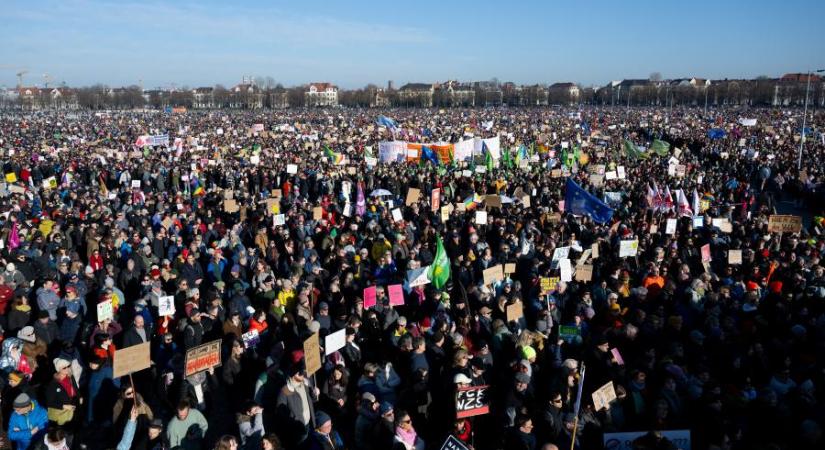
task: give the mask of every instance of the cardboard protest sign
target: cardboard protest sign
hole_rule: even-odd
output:
[[[632,257],[637,255],[638,249],[638,240],[621,240],[620,243],[619,253],[619,257]]]
[[[487,195],[485,198],[485,202],[488,207],[492,207],[501,208],[502,206],[501,197],[497,195]]]
[[[113,366],[113,378],[117,378],[149,368],[151,366],[150,353],[150,341],[140,344],[115,351]]]
[[[221,365],[221,340],[219,339],[189,349],[186,353],[185,362],[185,376],[188,377],[195,374]]]
[[[507,274],[511,274],[516,272],[516,264],[514,263],[505,263],[504,266],[504,273]]]
[[[599,258],[599,244],[594,242],[591,246],[591,258],[595,260]]]
[[[418,202],[420,197],[420,190],[416,188],[409,188],[407,194],[405,201],[405,205],[408,206]]]
[[[113,306],[111,300],[107,300],[97,304],[97,318],[98,322],[102,322],[106,320],[113,320]]]
[[[575,277],[576,281],[584,282],[588,282],[592,280],[593,269],[593,265],[588,265],[580,265],[576,267],[576,272]]]
[[[475,218],[475,223],[478,225],[485,225],[488,223],[487,212],[485,211],[476,211]]]
[[[736,249],[734,250],[729,250],[728,253],[728,264],[733,265],[738,265],[742,264],[742,250],[740,249]]]
[[[318,206],[313,208],[313,220],[318,220],[322,219],[323,215],[323,208],[320,206]]]
[[[347,329],[343,328],[339,330],[326,336],[325,337],[325,343],[324,348],[325,352],[325,356],[329,356],[330,354],[334,353],[342,348],[346,345],[346,330]]]
[[[306,372],[308,376],[313,374],[318,371],[321,367],[319,336],[318,333],[314,333],[304,341],[303,346],[306,368]]]
[[[457,418],[462,418],[475,416],[489,413],[490,408],[489,403],[488,392],[489,386],[478,386],[462,388],[458,389],[456,396],[456,408]]]
[[[375,306],[377,301],[377,295],[376,286],[371,286],[363,289],[363,294],[364,308],[366,309]]]
[[[396,284],[394,285],[389,285],[387,289],[388,289],[389,303],[390,305],[399,306],[399,305],[403,306],[405,302],[404,299],[403,289],[401,284]]]
[[[174,296],[163,296],[158,298],[158,313],[160,317],[167,316],[174,316],[175,312],[176,312],[174,300]]]
[[[228,199],[223,201],[223,208],[225,212],[230,213],[238,212],[240,208],[239,207],[236,200],[232,199]]]
[[[613,401],[617,400],[617,396],[612,381],[610,381],[592,393],[592,397],[594,405],[595,410],[599,411],[603,409]]]
[[[516,302],[506,307],[506,318],[508,323],[511,322],[520,320],[523,316],[523,306],[521,302]]]
[[[802,219],[800,216],[786,215],[769,215],[768,232],[789,233],[797,233],[801,232],[802,226]]]
[[[483,281],[485,285],[489,285],[504,279],[504,274],[502,265],[501,264],[488,268],[483,271]]]

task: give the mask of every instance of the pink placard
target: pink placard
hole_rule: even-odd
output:
[[[561,212],[565,212],[565,200],[560,200],[559,203],[559,211]]]
[[[389,296],[389,301],[390,305],[404,305],[404,297],[401,283],[400,284],[392,285],[388,286]]]
[[[610,350],[612,351],[611,352],[616,361],[618,365],[624,365],[624,362],[622,357],[618,348],[614,348]]]
[[[706,244],[701,247],[701,252],[702,262],[710,262],[712,258],[711,257],[710,244]]]
[[[372,307],[376,305],[376,286],[371,286],[364,289],[363,294],[364,308],[368,308]]]

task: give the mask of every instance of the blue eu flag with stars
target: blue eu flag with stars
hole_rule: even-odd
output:
[[[590,217],[594,222],[602,224],[610,221],[612,217],[613,211],[610,207],[588,192],[580,187],[572,178],[568,178],[566,184],[565,207],[565,211],[577,215],[585,215]]]

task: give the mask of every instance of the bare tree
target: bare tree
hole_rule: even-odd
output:
[[[649,81],[653,82],[657,82],[662,81],[663,78],[661,73],[659,72],[651,72],[649,76]]]

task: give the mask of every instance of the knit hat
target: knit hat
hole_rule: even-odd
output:
[[[530,346],[523,346],[522,349],[522,354],[524,358],[529,360],[535,358],[536,356],[536,351]]]
[[[390,402],[383,401],[380,405],[379,412],[382,416],[385,415],[391,411],[393,411],[393,406]]]
[[[472,383],[472,380],[464,374],[463,373],[459,373],[455,375],[453,380],[454,384],[468,384]]]
[[[13,407],[16,408],[22,408],[30,406],[32,401],[30,397],[25,393],[20,393],[15,399],[13,403]]]
[[[520,383],[528,384],[530,381],[530,377],[527,373],[519,372],[515,374],[515,380]]]
[[[21,372],[15,370],[15,371],[10,372],[8,376],[9,382],[11,382],[18,383],[22,381],[24,376]]]
[[[71,365],[70,361],[67,360],[62,358],[56,358],[53,360],[53,364],[55,368],[55,370],[59,372],[59,371],[64,369],[70,367]]]
[[[322,411],[318,411],[315,415],[315,425],[316,427],[320,427],[327,423],[327,422],[331,422],[331,417],[326,413]]]
[[[18,332],[17,337],[24,341],[31,343],[36,342],[36,338],[34,328],[31,326],[25,326]]]
[[[376,397],[372,393],[366,392],[362,395],[362,401],[366,401],[371,403],[375,403],[377,401]]]

